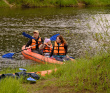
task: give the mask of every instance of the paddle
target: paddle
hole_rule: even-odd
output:
[[[24,31],[22,34],[22,35],[28,38],[33,39],[35,39],[33,37],[28,34],[27,35]],[[61,34],[56,34],[51,37],[50,38],[51,41],[55,41],[58,35],[59,35]],[[74,59],[76,58],[69,56],[69,58]],[[48,47],[50,47],[49,45]],[[51,48],[52,48],[52,47],[51,46]]]
[[[24,32],[23,31],[22,35],[28,38],[33,39],[35,39],[33,37],[28,34],[27,34]],[[51,41],[55,41],[57,36],[61,34],[56,34],[51,37],[50,38]]]
[[[35,81],[33,82],[37,81],[31,77],[27,78],[28,81]],[[27,70],[23,68],[19,68],[19,70],[26,71],[27,71]]]
[[[23,68],[19,68],[19,70],[26,71],[27,71],[27,70]]]
[[[28,34],[27,34],[24,32],[21,34],[28,38],[32,39],[36,39],[34,38]]]
[[[2,55],[2,58],[12,58],[13,55],[20,52],[24,50],[28,50],[27,49],[23,49],[23,50],[13,53],[9,53]]]
[[[32,81],[35,82],[36,80],[31,77],[27,78],[28,81]]]
[[[21,52],[25,50],[26,50],[28,49],[23,49],[23,50],[13,53],[9,53],[2,55],[2,58],[12,58],[13,55],[17,53]],[[32,46],[30,46],[30,48],[34,46],[36,46],[34,45]]]
[[[50,38],[51,41],[55,41],[58,35],[59,35],[61,34],[56,34],[51,37]]]
[[[23,50],[27,50],[28,49],[24,49],[20,51],[13,53],[8,53],[2,56],[2,58],[12,58],[13,55],[17,53],[24,51]],[[33,37],[28,34],[27,35],[24,31],[22,34],[22,35],[28,38],[33,39],[35,39]],[[57,34],[53,35],[50,39],[51,41],[55,41],[57,36],[61,34]],[[34,44],[34,46],[35,46],[35,45]],[[32,47],[33,47],[33,46],[32,45]]]

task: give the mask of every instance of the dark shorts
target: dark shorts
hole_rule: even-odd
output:
[[[64,62],[64,61],[71,60],[69,58],[65,57],[54,57],[56,60]]]

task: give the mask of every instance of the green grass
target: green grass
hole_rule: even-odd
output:
[[[0,0],[0,7],[10,7],[2,0]]]
[[[65,6],[76,5],[76,0],[67,0],[69,1],[65,0],[8,0],[10,4],[11,2],[11,4],[14,3],[17,5],[21,4],[20,5],[22,6],[27,7],[36,7],[49,6]]]
[[[99,6],[106,6],[110,5],[110,1],[108,0],[6,0],[11,4],[15,4],[16,6],[25,7],[39,7],[54,6],[64,6],[62,7],[67,6],[76,6],[79,4],[77,3],[82,3],[86,5]]]
[[[82,3],[88,6],[88,5],[93,6],[110,6],[110,1],[108,0],[7,0],[9,3],[17,7],[43,7],[58,6],[64,7],[73,6],[78,6],[78,3]],[[8,7],[8,5],[2,0],[0,0],[0,7]]]
[[[76,59],[76,62],[67,62],[63,65],[45,64],[34,65],[29,67],[25,67],[26,70],[27,68],[27,72],[35,71],[39,71],[53,69],[56,67],[58,69],[57,72],[54,72],[50,75],[46,75],[46,77],[41,77],[41,79],[39,80],[37,80],[36,84],[33,85],[25,82],[20,82],[23,80],[16,80],[12,82],[10,78],[8,82],[10,85],[10,81],[12,85],[15,85],[15,81],[17,86],[18,85],[20,87],[19,83],[20,84],[31,92],[40,91],[45,91],[48,87],[59,88],[56,90],[61,92],[59,93],[63,93],[64,91],[68,92],[72,92],[72,93],[76,92],[80,92],[79,93],[83,91],[85,93],[85,92],[90,93],[90,92],[93,93],[97,92],[98,93],[108,93],[110,90],[110,55],[106,53],[103,53],[103,55],[98,55],[92,58],[89,57],[85,59],[85,58]],[[7,69],[5,72],[5,73],[14,72],[21,72],[18,69],[14,70]],[[7,87],[8,84],[3,84],[5,83],[3,82],[0,83]],[[18,91],[17,88],[14,88],[15,90]],[[2,89],[5,91],[5,90],[3,87]],[[11,91],[13,92],[13,90],[9,90]],[[5,71],[1,72],[4,73],[4,72]],[[1,87],[2,85],[0,85]]]
[[[110,1],[108,0],[79,0],[79,2],[82,2],[86,4],[87,5],[97,6],[101,6],[110,5]]]
[[[27,72],[33,72],[34,70],[34,72],[46,70],[53,69],[56,67],[60,66],[56,64],[37,64],[35,65],[36,64],[28,66],[27,67],[23,67],[23,68],[27,70]],[[3,74],[9,73],[22,72],[18,69],[20,68],[11,69],[13,68],[6,68],[2,69],[2,71],[0,73]],[[22,68],[22,67],[21,67],[21,68]]]
[[[23,88],[19,81],[15,79],[11,78],[4,78],[6,79],[2,79],[0,82],[0,93],[27,93],[27,90]]]
[[[93,57],[92,59],[78,59],[76,63],[72,63],[70,62],[64,65],[60,66],[58,70],[56,71],[58,72],[53,73],[52,76],[54,78],[56,78],[56,81],[52,81],[52,85],[54,82],[54,86],[66,88],[65,87],[69,86],[67,87],[71,88],[71,87],[75,88],[69,91],[75,91],[80,93],[82,91],[94,93],[96,92],[101,93],[108,93],[109,90],[110,92],[110,71],[109,73],[110,69],[110,56],[109,54],[105,54],[105,55]],[[51,84],[50,85],[51,87]]]

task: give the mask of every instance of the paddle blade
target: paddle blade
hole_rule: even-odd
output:
[[[19,69],[19,70],[26,71],[28,71],[26,69],[20,68]]]
[[[29,81],[36,81],[36,80],[30,77],[26,79]]]
[[[35,39],[33,37],[28,34],[27,35],[24,31],[22,34],[22,35],[28,38],[33,39]]]
[[[13,53],[8,53],[4,55],[3,54],[2,58],[13,58],[11,57],[15,54]]]
[[[55,41],[58,35],[59,35],[61,34],[56,34],[51,37],[50,38],[51,41]]]

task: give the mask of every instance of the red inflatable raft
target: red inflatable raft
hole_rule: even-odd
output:
[[[23,50],[24,48],[25,49],[25,45],[22,47],[23,52],[22,50],[22,55],[25,57],[25,58],[36,61],[36,62],[45,64],[46,63],[60,64],[62,64],[64,63],[50,58],[48,57],[46,57],[42,55],[32,52],[28,50],[24,50]]]

